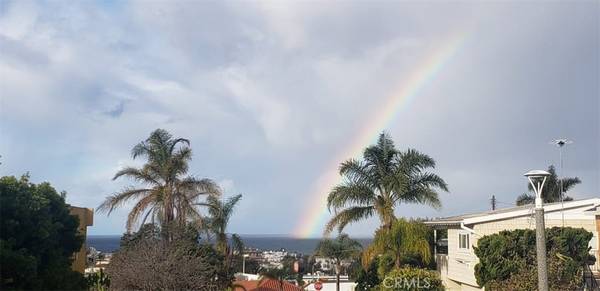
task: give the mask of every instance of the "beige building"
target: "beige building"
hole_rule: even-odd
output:
[[[84,273],[86,267],[86,263],[87,259],[86,254],[87,247],[86,246],[85,240],[87,236],[87,227],[93,225],[93,209],[70,206],[70,214],[78,217],[79,221],[79,225],[78,229],[79,233],[83,236],[84,242],[81,248],[78,252],[74,254],[74,259],[72,265],[72,269],[77,272]]]
[[[442,279],[448,290],[483,290],[477,285],[474,273],[474,267],[478,263],[478,259],[473,250],[473,246],[477,245],[478,239],[486,235],[497,233],[503,230],[526,229],[535,229],[535,222],[533,205],[522,206],[491,211],[436,219],[425,223],[437,230],[446,228],[448,233],[447,244],[447,254],[436,253],[437,268],[440,273]],[[593,233],[593,237],[590,243],[591,253],[599,258],[599,245],[598,234],[600,230],[600,198],[589,199],[544,205],[546,227],[562,226],[564,216],[564,226],[582,228]],[[600,270],[600,259],[592,269]]]

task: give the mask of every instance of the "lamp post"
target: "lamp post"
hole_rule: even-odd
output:
[[[543,291],[548,291],[549,289],[548,285],[547,268],[546,247],[544,214],[542,194],[542,190],[547,178],[550,174],[548,172],[541,170],[533,170],[524,174],[528,179],[536,195],[535,202],[536,235],[537,268],[538,274],[538,290]]]
[[[242,259],[243,257],[243,260],[242,273],[245,274],[245,261],[246,257],[250,257],[249,256],[248,254],[243,254]]]

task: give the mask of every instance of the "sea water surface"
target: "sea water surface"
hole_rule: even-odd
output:
[[[287,236],[265,235],[240,235],[246,247],[256,248],[262,250],[279,250],[284,249],[289,252],[295,252],[305,254],[312,254],[321,238],[296,238]],[[120,235],[89,235],[86,242],[88,247],[93,247],[99,251],[106,253],[111,253],[116,251],[119,249]],[[354,238],[364,246],[368,245],[371,241],[371,238]]]

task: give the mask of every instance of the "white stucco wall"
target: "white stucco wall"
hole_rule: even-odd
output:
[[[497,233],[503,230],[526,229],[535,229],[535,219],[527,217],[522,217],[477,224],[466,226],[475,230],[475,234],[470,234],[470,241],[471,247],[467,250],[459,249],[459,233],[466,233],[468,232],[458,227],[448,229],[448,245],[447,270],[439,270],[445,275],[441,277],[450,289],[456,288],[457,284],[461,287],[456,290],[483,290],[478,288],[474,274],[474,267],[478,262],[478,257],[474,254],[472,246],[476,246],[479,238],[486,235]],[[583,228],[593,233],[594,237],[590,243],[593,252],[596,253],[598,246],[598,232],[596,226],[595,216],[591,215],[583,215],[580,210],[574,210],[572,211],[565,211],[565,226],[572,227]],[[559,211],[555,213],[547,214],[545,218],[546,227],[562,226],[562,216]]]

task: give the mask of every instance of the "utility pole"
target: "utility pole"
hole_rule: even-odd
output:
[[[492,209],[493,211],[496,210],[496,205],[497,201],[496,200],[495,195],[492,195],[491,202]]]

